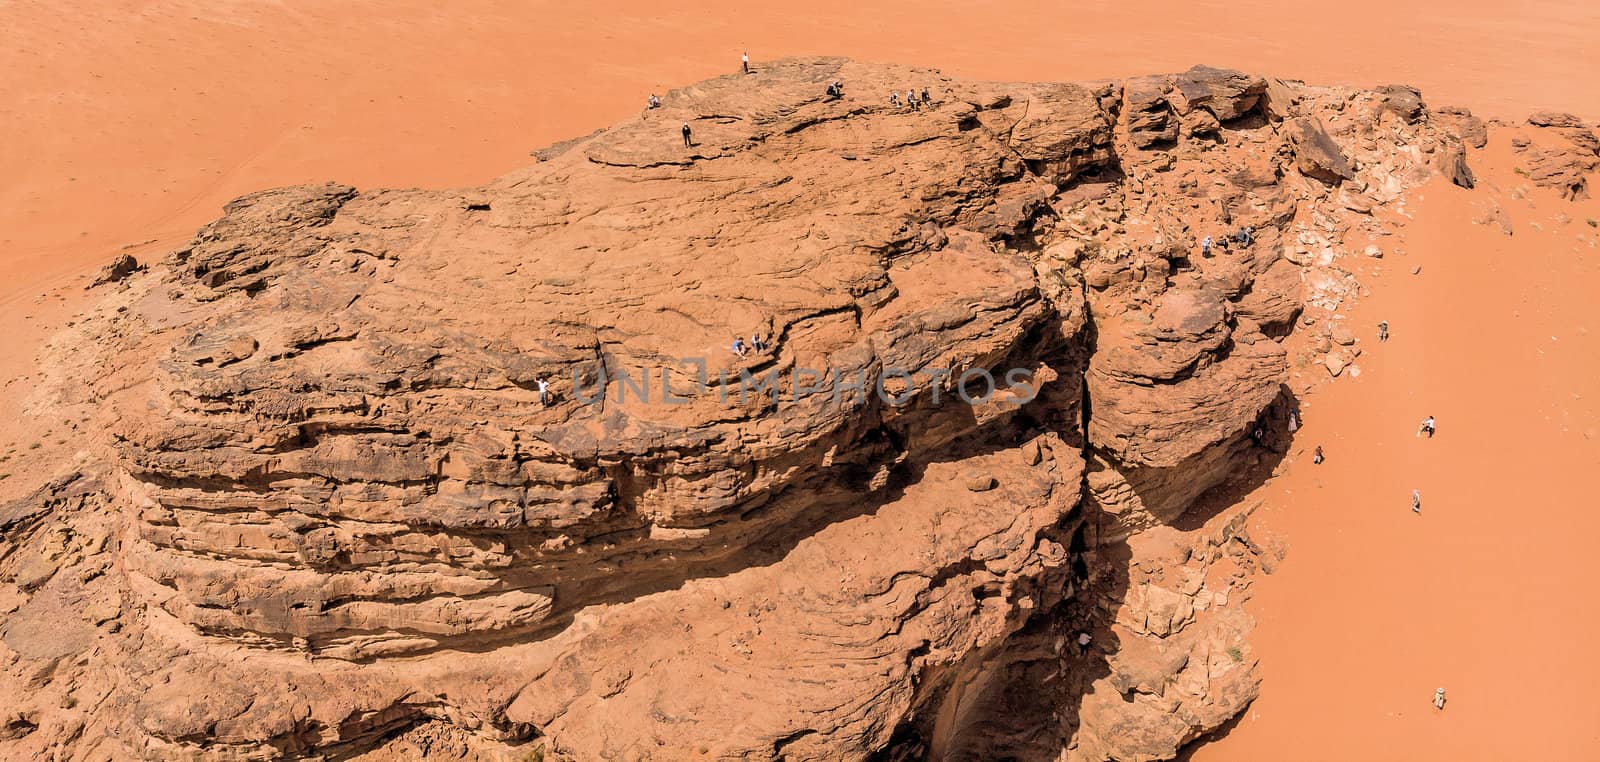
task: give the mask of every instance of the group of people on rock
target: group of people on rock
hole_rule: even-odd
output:
[[[916,88],[908,88],[904,94],[904,105],[914,110],[919,110],[922,105],[931,105],[932,101],[928,89],[924,88],[920,90],[920,98]],[[901,91],[891,91],[889,100],[891,106],[901,107]]]
[[[1241,246],[1248,248],[1254,244],[1254,226],[1246,226],[1240,228],[1230,236],[1226,235],[1221,239],[1220,244],[1225,250],[1228,246],[1230,240],[1237,243]],[[1215,241],[1211,235],[1206,235],[1201,242],[1201,252],[1203,256],[1210,256]]]
[[[918,111],[923,106],[931,106],[933,102],[929,90],[924,87],[919,91],[914,88],[909,88],[903,93],[904,106]],[[836,100],[842,98],[844,93],[844,86],[841,80],[833,80],[826,86],[826,94],[829,99]],[[685,149],[693,147],[692,128],[688,122],[683,122],[680,130]],[[652,92],[647,99],[647,110],[661,109],[662,99]],[[746,75],[754,73],[751,67],[748,52],[741,55],[741,72]],[[897,90],[890,93],[890,105],[898,107],[902,105],[902,92]],[[1209,236],[1205,250],[1209,251]]]
[[[736,337],[733,341],[731,347],[733,354],[742,357],[748,356],[751,352],[764,352],[769,347],[761,332],[755,332],[747,343],[743,337]]]

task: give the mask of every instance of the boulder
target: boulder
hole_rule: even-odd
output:
[[[1530,115],[1527,120],[1528,124],[1538,127],[1553,128],[1581,128],[1585,126],[1580,118],[1570,113],[1546,111]]]
[[[1296,168],[1303,174],[1329,184],[1336,184],[1344,180],[1353,179],[1355,175],[1344,152],[1327,132],[1321,120],[1313,117],[1298,117],[1284,122],[1284,130],[1296,160]]]
[[[87,288],[92,288],[106,284],[120,282],[144,268],[139,263],[132,255],[124,253],[115,258],[112,262],[101,268]]]
[[[1376,91],[1380,98],[1383,109],[1397,115],[1408,124],[1414,124],[1422,118],[1426,111],[1420,91],[1413,86],[1401,84],[1379,86]]]
[[[1249,75],[1233,70],[1198,65],[1176,76],[1173,83],[1180,115],[1203,108],[1220,122],[1232,121],[1255,110],[1267,90],[1267,82],[1263,77]]]
[[[1483,120],[1473,115],[1470,110],[1460,107],[1441,107],[1433,111],[1433,118],[1450,133],[1469,146],[1480,149],[1486,146],[1488,138],[1487,127]]]

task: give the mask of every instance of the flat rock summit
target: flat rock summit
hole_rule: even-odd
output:
[[[1304,350],[1338,376],[1356,357],[1322,319],[1361,287],[1334,263],[1347,232],[1381,234],[1412,188],[1440,177],[1469,189],[1485,125],[1462,108],[1431,108],[1414,89],[1320,87],[1215,68],[1090,84],[958,82],[929,69],[819,58],[782,60],[673,91],[636,118],[536,153],[532,164],[477,188],[367,191],[335,184],[268,190],[241,198],[164,261],[108,269],[99,306],[55,340],[32,409],[76,424],[79,458],[0,511],[0,757],[75,760],[441,759],[1162,760],[1229,721],[1254,699],[1260,682],[1244,605],[1253,576],[1278,564],[1282,546],[1243,528],[1251,507],[1230,497],[1267,476],[1294,432],[1290,358]],[[1594,131],[1568,116],[1543,114],[1529,179],[1578,196],[1600,159]],[[930,96],[915,109],[888,98],[909,88]]]

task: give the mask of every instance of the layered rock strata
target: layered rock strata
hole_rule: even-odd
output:
[[[112,282],[106,304],[58,341],[38,410],[95,417],[80,464],[0,514],[0,694],[14,698],[0,724],[6,755],[83,759],[417,758],[433,747],[480,759],[909,758],[1162,759],[1240,711],[1256,692],[1244,572],[1277,558],[1239,530],[1241,511],[1213,488],[1261,478],[1281,448],[1293,402],[1285,347],[1304,310],[1332,311],[1343,295],[1336,255],[1348,231],[1382,232],[1374,212],[1440,172],[1464,185],[1466,112],[1433,115],[1413,91],[1318,88],[1213,68],[1097,85],[962,82],[922,69],[803,58],[679,89],[638,118],[538,153],[539,162],[478,188],[450,191],[293,187],[241,197],[166,261]],[[886,93],[913,81],[934,96],[917,110],[888,104]]]

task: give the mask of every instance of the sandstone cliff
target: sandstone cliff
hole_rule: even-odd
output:
[[[1284,341],[1343,299],[1350,280],[1335,264],[1344,233],[1382,230],[1374,208],[1403,205],[1405,190],[1441,173],[1469,187],[1470,113],[1431,113],[1414,91],[1319,88],[1211,68],[1095,85],[958,82],[921,69],[806,58],[678,89],[636,119],[537,153],[537,163],[480,187],[449,191],[292,187],[242,197],[165,262],[111,283],[104,305],[58,341],[36,408],[93,422],[81,458],[28,498],[0,508],[0,747],[8,756],[72,759],[468,758],[675,759],[1164,759],[1246,707],[1258,685],[1243,604],[1250,574],[1280,555],[1241,530],[1243,512],[1213,488],[1263,478],[1294,408]],[[983,369],[1000,379],[1016,368],[1031,382],[968,405],[957,396]],[[888,91],[926,85],[934,101],[917,110],[889,105]],[[773,379],[779,395],[742,393],[749,380]],[[728,346],[755,333],[768,338],[745,356]],[[1573,188],[1556,161],[1539,171]]]

